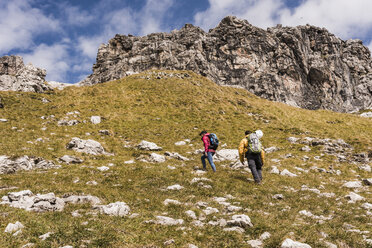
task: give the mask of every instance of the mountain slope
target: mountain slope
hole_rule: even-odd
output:
[[[73,87],[47,94],[0,92],[4,108],[0,110],[0,118],[8,120],[1,123],[1,134],[0,154],[11,158],[25,155],[45,158],[63,166],[59,169],[22,171],[12,174],[0,175],[0,196],[27,189],[40,194],[52,192],[59,197],[82,194],[96,196],[105,204],[121,201],[127,203],[133,213],[140,214],[132,218],[112,216],[97,213],[90,204],[66,204],[64,211],[40,213],[29,212],[6,205],[0,205],[0,229],[4,230],[8,223],[22,222],[25,227],[20,235],[14,236],[0,231],[0,247],[19,247],[30,242],[39,247],[59,247],[65,245],[80,247],[164,247],[164,242],[174,239],[173,247],[186,247],[189,243],[202,247],[247,247],[247,241],[256,239],[267,230],[272,236],[264,241],[265,247],[277,247],[287,238],[307,243],[313,247],[325,247],[325,241],[347,247],[368,247],[371,224],[370,212],[361,206],[365,203],[371,203],[370,186],[364,186],[354,190],[341,186],[348,181],[360,181],[371,177],[371,173],[361,169],[363,165],[368,165],[372,146],[372,135],[371,120],[350,114],[344,114],[327,111],[310,111],[268,101],[255,96],[242,89],[218,86],[205,78],[188,71],[150,71],[103,84],[86,87]],[[264,147],[276,147],[274,152],[268,153],[264,171],[264,184],[258,187],[250,180],[252,176],[244,168],[234,169],[238,164],[228,160],[217,162],[217,173],[212,174],[210,167],[206,174],[198,176],[196,168],[201,168],[200,157],[195,151],[202,148],[199,133],[203,129],[217,133],[221,143],[220,151],[227,149],[236,149],[246,130],[262,129],[264,133],[263,142]],[[155,153],[176,152],[191,160],[185,161],[168,158],[163,163],[150,163],[144,162],[152,152],[137,149],[136,145],[143,140],[154,142],[164,149]],[[83,154],[65,148],[73,137],[96,140],[113,156]],[[245,227],[245,233],[225,231],[223,227],[213,225],[215,221],[230,220],[234,214],[245,214],[251,218],[254,227]],[[183,225],[167,226],[150,223],[160,215],[184,220]],[[65,164],[57,160],[64,155],[77,156],[85,161],[81,164]],[[269,173],[274,165],[281,171],[288,170],[299,175],[295,178]],[[365,199],[352,204],[344,197],[354,191]],[[331,151],[316,143],[327,138],[339,150]],[[196,226],[194,220],[184,213],[188,210],[193,210],[203,227]],[[307,137],[318,138],[308,146],[310,151],[302,151]],[[91,124],[90,116],[101,116],[102,122],[98,124]],[[185,187],[178,191],[167,190],[167,186],[178,184]],[[180,205],[162,203],[167,199],[178,200]],[[44,241],[37,237],[51,231],[51,236]],[[286,139],[292,136],[302,139],[292,144]],[[69,126],[62,124],[75,119],[79,124]],[[189,139],[185,145],[176,146],[175,142]],[[310,211],[315,217],[304,216],[302,210]],[[283,200],[271,198],[282,193]],[[220,204],[215,197],[226,197]],[[97,170],[103,166],[109,167],[107,171]],[[359,231],[347,231],[350,225]],[[82,217],[72,217],[76,210]],[[343,139],[347,144],[342,148],[343,143],[336,139]],[[107,130],[109,135],[103,134],[99,130]],[[324,193],[334,193],[329,198]],[[219,210],[209,215],[207,210],[212,211]],[[205,202],[208,207],[203,207],[201,202]],[[124,163],[131,160],[135,163]]]

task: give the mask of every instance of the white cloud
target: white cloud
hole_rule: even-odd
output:
[[[13,1],[1,1],[0,6],[0,53],[4,53],[14,49],[26,49],[32,46],[33,42],[33,38],[37,35],[51,31],[55,31],[59,29],[59,21],[45,15],[39,10],[30,6],[29,1],[25,0],[15,0]]]
[[[210,7],[207,10],[197,13],[194,17],[195,24],[207,30],[216,26],[222,18],[228,15],[233,15],[247,20],[254,25],[264,28],[274,26],[279,23],[290,26],[309,24],[325,28],[344,39],[357,38],[361,39],[371,37],[372,33],[372,1],[368,0],[307,0],[301,1],[300,5],[292,9],[285,6],[285,0],[209,0]]]
[[[252,24],[257,26],[262,27],[272,26],[276,24],[276,15],[282,4],[282,0],[213,0],[209,0],[210,7],[206,10],[202,12],[197,13],[194,17],[195,24],[201,27],[205,30],[215,27],[225,16],[232,15],[248,20]]]
[[[67,16],[67,20],[68,24],[79,26],[83,26],[88,24],[94,20],[94,15],[87,12],[75,6],[69,6],[65,4],[61,7],[64,10]]]
[[[334,33],[344,39],[348,39],[354,37],[365,38],[372,33],[372,1],[368,0],[329,0],[325,1],[317,0],[306,0],[291,12],[287,9],[281,10],[280,17],[280,22],[286,25],[292,26],[302,24],[309,24],[327,28],[330,32]]]
[[[141,25],[141,34],[144,35],[151,33],[156,32],[162,31],[162,22],[165,15],[168,9],[174,4],[174,0],[147,0],[146,4],[145,6],[137,16],[140,21]]]
[[[68,49],[68,44],[63,43],[54,44],[49,46],[45,44],[41,44],[34,49],[32,53],[26,54],[21,54],[23,57],[26,64],[31,62],[35,66],[41,68],[46,69],[47,73],[46,80],[51,81],[58,81],[62,82],[66,81],[66,75],[70,68],[69,64]]]

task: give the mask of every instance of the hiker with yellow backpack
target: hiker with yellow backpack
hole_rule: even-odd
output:
[[[264,164],[264,155],[265,155],[260,139],[263,135],[263,132],[260,130],[254,131],[256,132],[245,131],[245,138],[242,139],[239,146],[239,155],[241,163],[244,165],[244,158],[247,158],[248,164],[253,176],[254,180],[256,184],[261,184],[262,178],[262,167]]]

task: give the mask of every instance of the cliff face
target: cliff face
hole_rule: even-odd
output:
[[[139,72],[150,69],[166,69],[191,70],[202,75],[206,76],[218,84],[241,86],[253,93],[266,99],[283,102],[296,106],[309,109],[328,109],[341,112],[349,112],[372,107],[372,64],[370,52],[359,40],[353,40],[343,41],[326,30],[312,26],[283,27],[279,26],[265,30],[250,25],[247,21],[232,17],[225,17],[218,26],[207,33],[195,26],[187,24],[181,29],[166,33],[156,33],[141,37],[117,35],[105,45],[101,45],[98,51],[96,63],[93,67],[93,74],[79,84],[86,85],[100,83],[121,78],[134,72]]]
[[[4,56],[0,58],[0,91],[13,91],[36,92],[40,93],[53,89],[45,83],[46,70],[37,68],[32,65],[33,64],[24,65],[22,57],[18,56]]]

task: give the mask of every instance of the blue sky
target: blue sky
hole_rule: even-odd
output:
[[[75,83],[83,79],[92,72],[92,66],[95,62],[97,50],[101,43],[105,43],[116,34],[123,34],[144,35],[155,32],[169,32],[175,29],[179,29],[186,23],[191,23],[200,27],[207,31],[217,25],[224,16],[233,15],[248,20],[251,24],[263,28],[272,27],[279,23],[288,26],[293,26],[307,24],[324,27],[342,39],[360,39],[372,51],[372,0],[184,0],[58,0],[0,0],[0,56],[17,54],[23,56],[25,63],[30,62],[36,66],[47,70],[47,80],[71,83]]]

